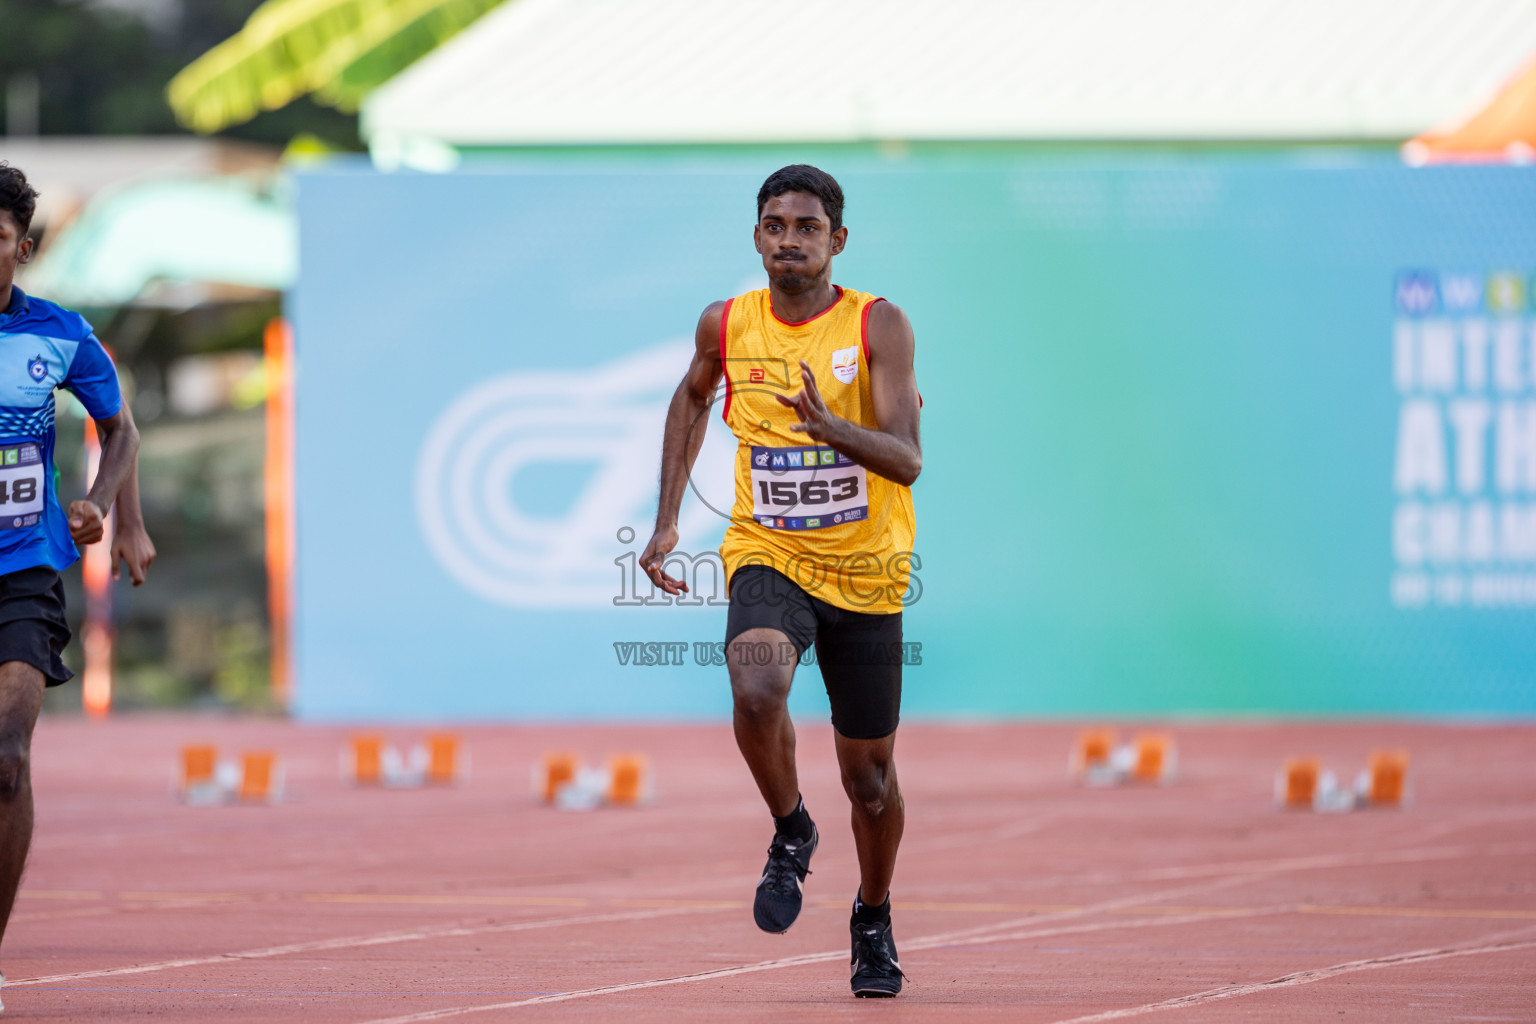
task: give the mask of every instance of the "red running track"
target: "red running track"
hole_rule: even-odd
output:
[[[1536,728],[1391,724],[1179,726],[1182,777],[1166,789],[1083,790],[1065,777],[1073,724],[904,725],[897,750],[909,821],[895,888],[895,933],[910,984],[895,1002],[854,1001],[847,991],[847,911],[858,877],[827,727],[800,729],[803,791],[823,834],[801,921],[784,937],[757,932],[748,905],[772,828],[725,726],[475,727],[460,730],[474,757],[474,777],[456,790],[354,791],[337,781],[338,752],[349,731],[260,720],[163,717],[41,723],[34,752],[38,815],[32,859],[3,949],[6,1019],[216,1021],[869,1021],[1225,1021],[1230,1020],[1531,1021],[1536,1013]],[[1409,747],[1417,802],[1409,809],[1334,816],[1279,812],[1272,804],[1273,773],[1286,756],[1314,753],[1351,772],[1375,745]],[[644,750],[654,762],[659,797],[650,808],[572,813],[535,806],[528,797],[530,766],[546,749],[576,748],[595,761],[617,750]],[[279,807],[182,807],[167,794],[180,746],[211,741],[227,752],[270,747],[285,757],[289,799]],[[411,741],[424,730],[387,728],[386,736]]]

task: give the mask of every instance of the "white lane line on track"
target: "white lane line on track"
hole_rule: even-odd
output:
[[[1233,880],[1195,887],[1188,886],[1158,894],[1144,894],[1104,902],[1077,910],[1028,917],[898,942],[899,949],[922,950],[945,946],[975,945],[984,943],[1128,928],[1169,926],[1183,923],[1208,922],[1214,917],[1250,917],[1295,911],[1295,905],[1236,909],[1230,914],[1159,915],[1155,917],[1123,919],[1046,928],[1021,926],[1070,919],[1188,893],[1192,888],[1204,891],[1238,883]],[[802,955],[660,979],[604,986],[525,998],[508,1002],[452,1007],[369,1021],[365,1024],[411,1024],[485,1012],[598,997],[620,993],[692,983],[839,960],[850,955],[843,949]]]
[[[1380,852],[1369,856],[1350,855],[1262,860],[1197,866],[1186,873],[1167,869],[1145,873],[1176,877],[1216,879],[1157,893],[1144,893],[1061,912],[1035,915],[927,937],[917,941],[942,945],[982,936],[1000,936],[1012,929],[1143,905],[1150,901],[1213,891],[1287,871],[1356,864],[1391,863],[1457,858],[1475,854],[1515,853],[1536,850],[1536,843],[1508,843],[1483,845],[1463,845]],[[719,912],[711,907],[676,907],[475,927],[452,926],[322,940],[245,951],[9,981],[11,987],[142,973],[288,955],[441,938],[449,938],[591,923],[629,921],[681,914]],[[744,973],[798,965],[802,958],[793,958],[726,970]],[[814,958],[803,962],[822,962],[845,955],[841,952],[809,955]],[[678,983],[670,978],[653,983],[641,983],[643,987]],[[697,980],[720,975],[717,971],[682,979]],[[481,1007],[464,1007],[448,1013],[476,1012]],[[590,991],[591,995],[606,994],[607,988]],[[909,948],[930,948],[907,942]]]
[[[1277,874],[1295,871],[1358,867],[1392,863],[1415,863],[1439,860],[1454,860],[1472,856],[1513,856],[1536,853],[1536,842],[1504,842],[1449,845],[1386,850],[1366,853],[1347,853],[1233,861],[1222,861],[1125,871],[1100,871],[1081,874],[1037,875],[1014,887],[1019,891],[1054,889],[1067,885],[1114,885],[1134,883]],[[956,886],[947,891],[958,893],[973,891],[977,886]]]
[[[472,927],[450,926],[391,932],[368,936],[352,936],[199,957],[162,961],[146,964],[20,979],[6,982],[9,987],[46,984],[103,977],[140,974],[172,969],[230,963],[239,960],[261,959],[294,954],[366,947],[412,941],[503,933],[582,924],[633,921],[682,914],[715,913],[728,908],[718,905],[650,909]],[[1212,883],[1203,883],[1152,894],[1144,893],[1088,906],[1077,910],[1012,919],[934,937],[946,941],[1060,919],[1067,919],[1141,904],[1150,899],[1167,899],[1196,892],[1207,892],[1246,881],[1250,876],[1235,876]]]
[[[1346,853],[1272,859],[1224,862],[1150,869],[1131,873],[1106,873],[1065,877],[1061,880],[1091,884],[1121,881],[1162,881],[1249,872],[1278,873],[1291,871],[1456,859],[1471,856],[1514,856],[1536,852],[1536,842],[1505,842],[1500,843],[1464,844],[1379,851],[1371,853]]]
[[[1451,958],[1536,948],[1536,941],[1513,941],[1536,930],[1527,928],[1505,933],[1497,933],[1474,940],[1481,944],[1432,948],[1337,964],[1322,968],[1300,971],[1264,982],[1224,987],[1191,994],[1144,1005],[1066,1019],[1054,1024],[1095,1024],[1168,1010],[1193,1007],[1219,1000],[1323,981],[1344,974]]]
[[[1044,924],[1115,912],[1130,907],[1142,907],[1148,903],[1192,895],[1200,895],[1250,882],[1252,876],[1240,876],[1209,883],[1204,882],[1151,893],[1144,893],[1102,901],[1075,909],[1030,915],[973,927],[934,934],[897,945],[917,949],[924,949],[942,945],[971,944],[974,940],[989,941],[1019,928],[1034,929]],[[1164,919],[1175,920],[1168,915],[1161,915]],[[1209,919],[1209,915],[1197,915],[1202,919]]]
[[[503,923],[483,926],[447,926],[311,941],[208,956],[163,961],[125,967],[76,972],[6,981],[7,988],[113,976],[140,974],[178,968],[230,963],[234,961],[261,959],[303,953],[367,947],[430,939],[465,937],[578,925],[645,920],[660,917],[711,912],[714,908],[676,907]]]
[[[1524,928],[1501,941],[1489,942],[1496,935],[1480,940],[1484,945],[1468,948],[1438,948],[1361,961],[1354,961],[1316,970],[1299,972],[1264,983],[1214,990],[1143,1006],[1061,1021],[1056,1024],[1086,1024],[1128,1017],[1266,990],[1304,984],[1356,971],[1470,955],[1536,948],[1536,941],[1515,943],[1508,939],[1534,930]],[[531,997],[502,1003],[455,1007],[368,1021],[364,1024],[416,1024],[459,1016],[561,1002],[718,979],[831,961],[848,955],[840,950],[779,959],[681,976]],[[1138,927],[1154,927],[1210,921],[1212,914],[1193,914],[1176,917],[1165,916],[1112,922],[1097,922],[1056,928],[1030,929],[1003,935],[976,936],[961,939],[933,936],[902,944],[909,949],[926,949],[941,946],[965,945]],[[1225,917],[1249,917],[1291,912],[1294,904],[1237,911]]]
[[[900,945],[907,949],[930,949],[977,945],[1133,928],[1168,926],[1193,923],[1208,924],[1217,921],[1295,913],[1298,908],[1293,903],[1253,908],[1235,908],[1231,911],[1190,913],[1181,915],[1161,915],[1112,921],[1094,922],[1047,929],[1026,929],[1014,932],[954,939],[931,937]]]
[[[1215,873],[1206,865],[1187,874],[1174,869],[1167,875],[1209,879],[1212,873],[1225,876],[1157,893],[1143,893],[1067,911],[1027,917],[923,937],[897,946],[911,950],[1043,937],[1056,934],[1127,927],[1166,925],[1212,920],[1210,914],[1158,917],[1045,930],[1028,926],[1092,915],[1190,894],[1205,893],[1248,883],[1258,878],[1294,871],[1354,864],[1397,863],[1456,858],[1475,853],[1515,853],[1536,849],[1530,842],[1470,846],[1451,846],[1380,852],[1366,855],[1333,855],[1249,861],[1221,866]],[[504,1003],[454,1007],[368,1021],[364,1024],[415,1024],[457,1016],[636,991],[832,961],[848,955],[840,950],[804,955],[674,977],[545,995]],[[1297,904],[1233,912],[1230,918],[1297,911]]]

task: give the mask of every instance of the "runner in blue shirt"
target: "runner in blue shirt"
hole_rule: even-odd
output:
[[[107,513],[117,503],[117,528],[112,547],[114,578],[121,559],[137,586],[155,551],[144,529],[139,507],[135,466],[139,437],[111,360],[83,317],[51,303],[25,294],[12,283],[17,266],[31,260],[33,241],[27,237],[37,197],[21,171],[0,161],[0,939],[10,914],[30,843],[33,824],[33,801],[29,770],[30,741],[46,687],[65,683],[72,675],[59,658],[69,638],[60,573],[80,557],[76,546],[102,541]],[[87,496],[62,508],[53,482],[55,387],[71,390],[96,422],[102,445],[100,468]]]

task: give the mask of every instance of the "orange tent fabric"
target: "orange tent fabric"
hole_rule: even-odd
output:
[[[1536,159],[1536,60],[1533,60],[1508,84],[1490,104],[1466,121],[1448,130],[1426,132],[1404,145],[1404,156],[1411,163],[1450,162],[1510,162],[1529,163]]]

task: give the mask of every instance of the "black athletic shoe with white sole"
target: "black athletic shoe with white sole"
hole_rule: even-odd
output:
[[[802,908],[802,884],[809,871],[810,860],[818,845],[819,835],[813,824],[810,838],[802,841],[776,834],[768,850],[768,860],[756,892],[753,909],[754,919],[759,928],[770,933],[783,933],[795,922]]]
[[[853,921],[850,926],[852,939],[851,982],[853,994],[857,997],[894,997],[900,992],[904,976],[900,968],[892,934],[891,924],[888,919],[882,923],[870,924]]]

